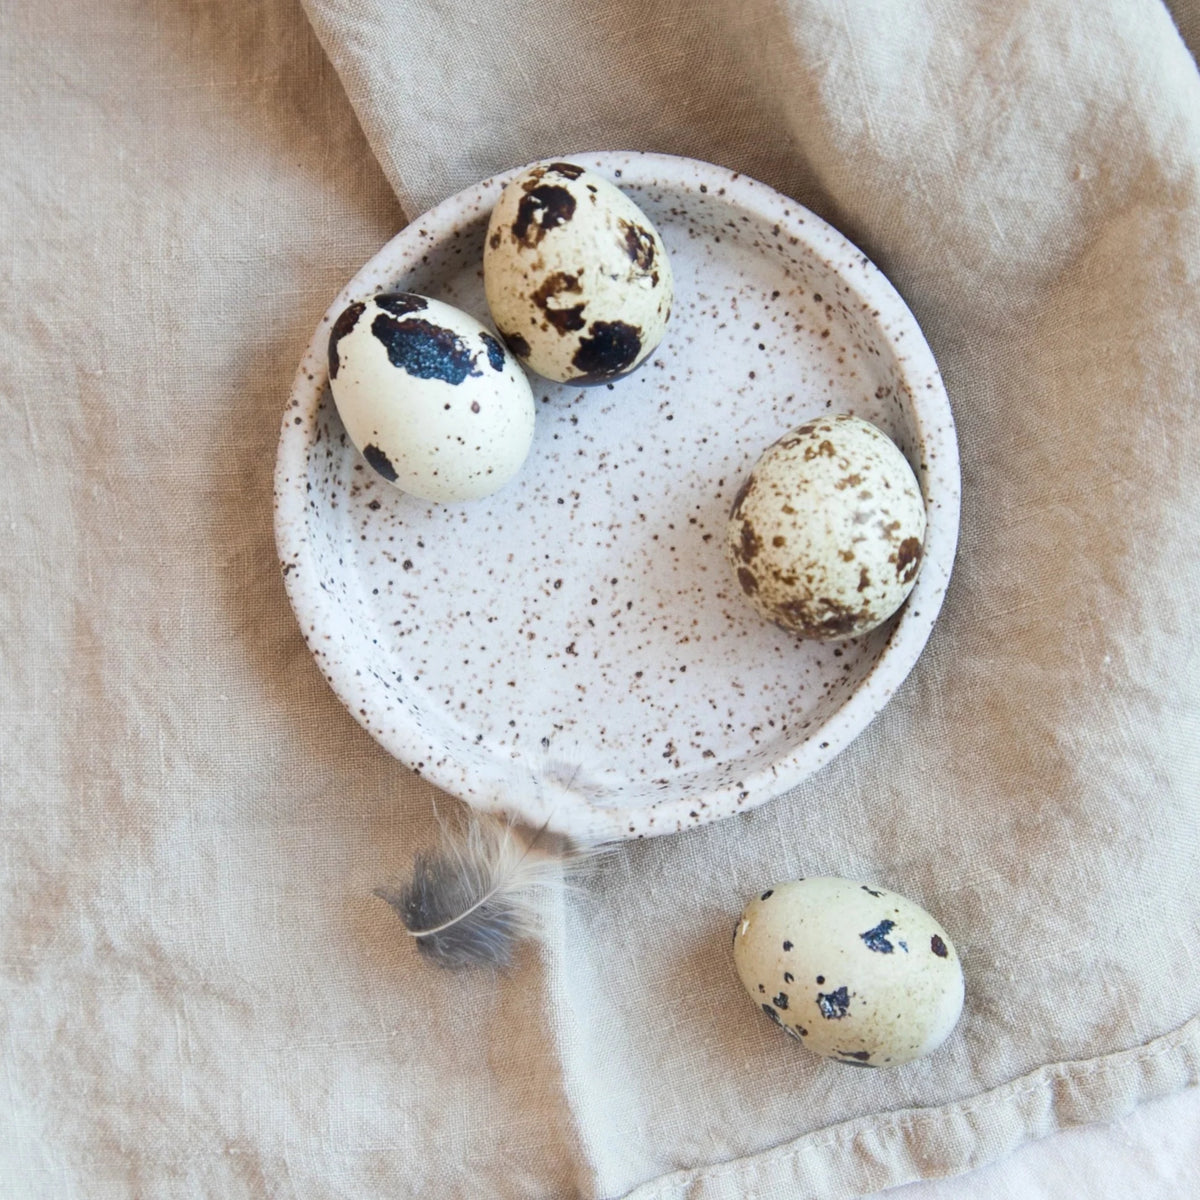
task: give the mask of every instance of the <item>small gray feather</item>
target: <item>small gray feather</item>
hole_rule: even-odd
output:
[[[545,830],[526,831],[503,819],[471,814],[458,832],[443,828],[440,847],[416,854],[411,879],[402,886],[378,888],[374,893],[394,909],[426,959],[452,970],[476,965],[503,969],[511,964],[515,942],[541,932],[538,892],[548,887],[564,887],[563,863],[580,857],[584,851],[551,838],[544,839],[553,845],[538,845]]]
[[[507,967],[511,964],[513,945],[523,925],[505,894],[499,892],[473,909],[481,890],[477,873],[463,871],[462,864],[437,853],[422,852],[415,857],[412,881],[402,889],[380,888],[374,892],[397,912],[409,932],[415,935],[418,950],[436,964],[453,969],[471,966]]]

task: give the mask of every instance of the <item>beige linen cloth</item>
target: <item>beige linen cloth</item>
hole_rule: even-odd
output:
[[[1,653],[0,1193],[6,1197],[635,1197],[646,1200],[853,1196],[912,1178],[963,1171],[1057,1127],[1111,1116],[1200,1079],[1200,372],[1200,78],[1168,11],[1150,0],[911,0],[437,0],[307,0],[307,15],[291,0],[49,0],[0,10]],[[622,847],[509,976],[440,973],[424,964],[372,891],[432,838],[434,791],[382,752],[340,707],[308,657],[281,588],[271,533],[271,479],[278,424],[293,368],[329,298],[396,229],[431,203],[501,167],[590,148],[643,148],[703,157],[766,180],[832,220],[884,268],[913,308],[941,362],[958,422],[965,471],[961,551],[944,612],[917,670],[868,732],[812,781],[755,812],[685,835]],[[752,1011],[731,968],[727,935],[744,899],[771,882],[817,871],[879,881],[929,906],[948,928],[966,963],[968,1005],[954,1037],[931,1059],[893,1072],[850,1071],[808,1056]],[[1176,12],[1185,35],[1200,30],[1195,3]]]

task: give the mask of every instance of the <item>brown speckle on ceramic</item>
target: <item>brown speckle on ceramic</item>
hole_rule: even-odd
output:
[[[289,596],[316,661],[347,708],[381,744],[435,784],[481,808],[504,809],[568,833],[614,839],[666,833],[741,811],[793,786],[846,746],[884,704],[917,660],[941,604],[953,558],[960,510],[957,448],[948,401],[931,354],[904,302],[867,258],[812,213],[761,184],[708,164],[657,155],[605,153],[572,158],[620,186],[655,224],[674,266],[675,305],[664,341],[636,374],[599,389],[536,380],[537,422],[532,449],[519,476],[493,497],[448,508],[398,493],[361,460],[339,423],[326,386],[330,324],[348,305],[383,290],[433,295],[486,320],[481,264],[488,217],[509,172],[449,199],[394,238],[336,298],[301,364],[283,424],[276,475],[276,535]],[[735,493],[764,447],[805,421],[835,413],[853,413],[879,426],[900,446],[921,483],[928,523],[920,575],[901,614],[865,636],[830,645],[800,641],[754,613],[724,560],[724,530]]]

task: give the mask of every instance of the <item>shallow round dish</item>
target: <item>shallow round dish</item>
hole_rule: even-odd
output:
[[[484,230],[506,173],[457,194],[409,225],[355,276],[321,321],[300,366],[282,427],[276,474],[276,538],[288,594],[315,660],[348,710],[387,750],[445,790],[482,809],[501,809],[568,834],[609,840],[666,833],[745,810],[799,783],[848,744],[884,705],[917,661],[940,607],[952,566],[959,520],[959,465],[951,410],[935,362],[911,313],[877,267],[824,221],[766,186],[711,164],[657,154],[595,153],[567,157],[611,179],[654,220],[672,257],[677,296],[664,342],[638,372],[610,386],[587,389],[532,378],[538,410],[533,448],[519,476],[492,498],[438,506],[401,494],[374,473],[348,442],[327,389],[329,324],[348,303],[382,290],[408,289],[449,302],[487,322],[481,271]],[[761,620],[744,600],[723,559],[723,531],[733,496],[759,454],[781,434],[815,415],[843,412],[869,419],[894,437],[920,479],[929,515],[924,561],[915,589],[898,615],[867,636],[835,644],[804,642]]]

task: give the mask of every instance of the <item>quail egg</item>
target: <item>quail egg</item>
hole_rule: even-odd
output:
[[[903,454],[881,429],[850,414],[818,418],[791,431],[763,452],[735,499],[726,532],[726,555],[744,595],[760,614],[789,631],[820,640],[837,640],[866,633],[890,617],[904,601],[914,585],[922,557],[926,518],[920,485]]]
[[[460,501],[482,497],[497,491],[516,474],[528,454],[534,430],[534,401],[528,381],[518,362],[489,330],[469,315],[445,303],[412,293],[385,293],[349,305],[334,322],[329,341],[329,379],[334,401],[350,439],[377,473],[402,491],[430,501]]]
[[[538,374],[555,381],[582,384],[604,383],[631,372],[651,354],[663,337],[673,297],[673,274],[659,233],[635,203],[605,179],[573,163],[553,162],[526,169],[506,185],[491,215],[484,250],[484,278],[487,303],[497,327],[519,360]]]
[[[895,893],[873,885],[832,877],[817,877],[775,885],[748,903],[734,930],[733,947],[734,964],[745,988],[764,1014],[814,1053],[846,1064],[870,1067],[896,1066],[927,1055],[943,1044],[957,1023],[965,995],[960,961],[945,930],[919,905]]]

